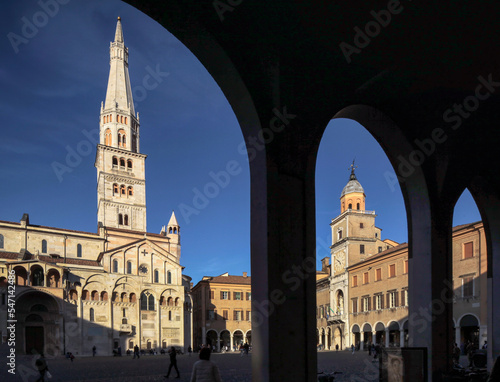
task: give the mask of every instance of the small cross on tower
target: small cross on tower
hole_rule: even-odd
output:
[[[145,248],[142,252],[142,253],[145,257],[148,253]]]

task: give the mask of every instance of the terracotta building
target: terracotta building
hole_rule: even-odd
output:
[[[185,318],[191,309],[183,283],[189,285],[190,278],[183,279],[181,261],[180,227],[173,212],[167,225],[158,233],[146,232],[145,155],[140,152],[139,119],[135,111],[128,70],[128,50],[124,43],[121,21],[118,17],[114,40],[110,45],[110,69],[105,102],[101,104],[99,120],[100,135],[95,162],[97,171],[98,233],[91,233],[31,224],[26,213],[19,222],[0,221],[0,293],[2,297],[0,308],[0,332],[3,343],[7,337],[7,274],[12,273],[15,287],[16,351],[20,354],[30,354],[34,352],[56,355],[71,352],[79,355],[92,353],[92,348],[96,345],[98,355],[110,354],[119,349],[123,352],[137,345],[145,350],[173,345],[184,347],[185,329],[191,320]]]
[[[213,277],[206,276],[192,288],[193,308],[193,322],[194,332],[193,337],[195,349],[202,345],[208,345],[215,347],[217,351],[226,350],[234,351],[241,345],[245,343],[251,344],[251,278],[245,271],[242,276],[236,276],[225,273],[219,276]]]

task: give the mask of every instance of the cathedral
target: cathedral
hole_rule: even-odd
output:
[[[110,69],[106,97],[100,108],[100,139],[96,149],[98,230],[94,233],[30,224],[29,214],[24,214],[19,222],[0,221],[0,293],[2,297],[0,308],[0,332],[3,344],[10,339],[9,325],[15,324],[15,348],[17,354],[44,353],[48,355],[58,355],[70,352],[76,355],[90,355],[94,346],[99,356],[132,350],[135,345],[144,350],[159,350],[168,346],[185,347],[191,345],[189,319],[190,302],[187,294],[190,278],[182,274],[180,228],[173,212],[167,225],[162,227],[160,233],[149,233],[146,227],[146,203],[145,154],[140,151],[140,116],[135,112],[128,69],[128,49],[124,44],[121,20],[118,18],[114,40],[110,45]]]

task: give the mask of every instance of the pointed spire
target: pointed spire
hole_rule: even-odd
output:
[[[124,43],[123,37],[123,34],[121,22],[121,17],[118,16],[114,42]]]
[[[178,223],[176,219],[174,211],[172,211],[172,214],[168,224],[169,228],[171,226],[178,226]]]

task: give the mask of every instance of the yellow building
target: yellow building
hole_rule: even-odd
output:
[[[194,332],[193,337],[195,349],[202,345],[210,345],[218,351],[225,349],[232,351],[239,348],[241,344],[247,343],[251,344],[251,279],[245,271],[242,276],[236,276],[225,273],[219,276],[213,277],[206,276],[192,288],[193,308],[193,324]]]
[[[159,234],[146,232],[145,162],[146,156],[140,152],[139,119],[135,111],[128,71],[128,50],[124,45],[121,21],[118,17],[114,41],[110,45],[110,71],[105,102],[101,106],[100,119],[100,136],[95,163],[97,171],[98,233],[92,233],[30,224],[28,213],[24,215],[19,223],[0,221],[0,293],[2,297],[0,308],[0,331],[3,343],[7,338],[7,310],[10,296],[15,302],[16,336],[16,351],[20,354],[30,354],[34,352],[56,355],[71,352],[79,355],[91,353],[95,345],[99,355],[111,354],[113,350],[125,352],[137,345],[144,349],[166,347],[171,345],[184,346],[185,330],[190,331],[189,320],[185,320],[185,311],[189,313],[191,303],[184,304],[186,296],[180,262],[180,228],[173,212],[167,226],[163,226]],[[8,295],[7,275],[12,273],[15,286],[15,295]],[[184,284],[189,285],[190,279],[184,279]]]
[[[410,264],[407,243],[399,244],[389,239],[381,240],[381,229],[375,226],[375,212],[365,210],[365,194],[351,167],[351,176],[341,195],[341,214],[332,221],[332,264],[330,268],[329,285],[330,314],[322,316],[322,307],[326,307],[326,277],[317,280],[318,330],[318,344],[333,350],[338,343],[340,349],[354,345],[361,350],[373,342],[388,346],[411,346],[411,340],[408,336],[408,325],[412,323],[408,316],[408,272]],[[453,286],[442,286],[454,290],[453,301],[453,322],[455,329],[455,342],[460,345],[473,341],[477,348],[483,345],[487,335],[486,241],[482,221],[454,227],[452,235],[453,269]],[[325,271],[325,259],[323,259],[322,271]],[[421,321],[413,325],[425,325]]]

